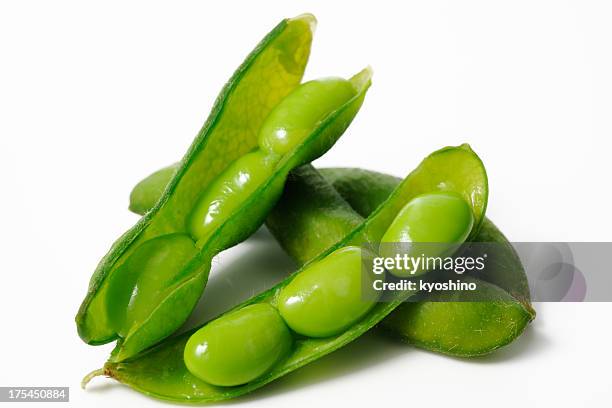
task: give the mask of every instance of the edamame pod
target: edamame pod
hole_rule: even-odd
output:
[[[231,214],[242,202],[268,179],[275,166],[281,158],[299,145],[326,118],[356,96],[356,89],[351,82],[341,78],[328,78],[326,79],[309,81],[297,87],[272,110],[265,120],[259,133],[259,149],[245,155],[234,162],[207,187],[190,215],[188,229],[192,237],[200,243],[205,243],[209,237]]]
[[[164,342],[151,351],[124,362],[109,362],[105,365],[104,373],[142,392],[159,398],[187,402],[201,402],[228,399],[244,394],[262,386],[349,343],[373,327],[402,303],[402,298],[386,303],[377,303],[361,319],[341,333],[325,338],[300,338],[294,345],[286,358],[274,365],[270,371],[246,384],[229,388],[211,385],[191,373],[183,362],[183,355],[187,341],[197,329]],[[313,262],[321,260],[338,249],[367,242],[378,242],[400,210],[413,198],[423,193],[439,191],[440,186],[446,186],[448,191],[455,191],[469,204],[474,215],[474,226],[479,225],[484,213],[484,205],[486,201],[486,179],[472,176],[468,181],[462,177],[469,168],[473,168],[476,155],[462,147],[444,149],[426,158],[422,164],[397,186],[384,203],[363,222],[340,241],[316,258]],[[300,273],[299,271],[274,287],[248,300],[233,310],[240,310],[252,304],[264,304],[277,305],[278,293]],[[446,162],[443,157],[455,159],[452,169],[441,165]]]
[[[304,134],[281,156],[258,151],[259,130],[276,105],[298,87],[308,58],[315,20],[310,14],[282,21],[253,51],[221,92],[206,123],[179,165],[155,206],[131,229],[119,238],[98,266],[90,282],[89,290],[76,318],[78,331],[83,340],[93,345],[118,340],[111,360],[120,361],[130,357],[168,336],[186,320],[206,285],[212,257],[220,251],[236,244],[250,235],[260,226],[280,195],[290,169],[320,157],[340,137],[360,108],[370,83],[371,71],[367,68],[349,80],[355,92],[352,97],[338,105]],[[151,255],[147,242],[176,234],[187,236],[195,243],[196,251],[188,261],[175,263],[172,270],[165,271],[164,276],[174,276],[178,281],[138,277],[147,282],[139,296],[143,299],[154,299],[154,303],[136,302],[135,309],[126,313],[120,325],[109,313],[109,294],[127,292],[124,285],[130,286],[133,281],[132,272],[122,266],[130,259],[141,259]],[[124,272],[131,277],[120,278]],[[210,224],[206,221],[208,216],[212,217]]]
[[[503,234],[489,219],[485,218],[478,233],[472,241],[492,243],[504,249],[489,255],[487,273],[477,273],[466,280],[476,282],[480,290],[476,293],[457,291],[435,292],[423,295],[424,300],[417,302],[405,302],[380,324],[382,328],[398,336],[405,342],[427,350],[460,357],[468,357],[488,354],[510,343],[518,337],[535,317],[535,311],[531,305],[528,281],[519,257]],[[330,168],[319,171],[361,216],[367,216],[386,200],[401,179],[388,175],[362,169]],[[282,228],[284,223],[282,219],[284,213],[275,211],[268,217],[268,226],[272,218],[276,219],[275,228]],[[304,256],[304,247],[300,247],[298,256],[298,247],[284,246],[285,250],[298,260]],[[338,230],[335,225],[325,227],[319,223],[319,234]],[[302,181],[301,193],[312,196],[314,191]],[[314,256],[325,249],[311,245],[308,256]],[[288,207],[293,206],[288,197],[283,197],[279,202]],[[301,223],[293,218],[284,220],[292,225]],[[316,191],[323,191],[319,185]],[[481,299],[471,299],[477,295]],[[292,242],[289,238],[283,242]]]
[[[491,221],[485,218],[474,241],[491,243],[507,249],[491,254],[488,263],[487,274],[475,277],[480,287],[486,287],[487,282],[500,288],[499,297],[490,291],[491,299],[499,298],[501,301],[487,307],[460,299],[461,292],[445,292],[462,302],[448,302],[447,313],[457,313],[457,321],[461,321],[461,314],[481,313],[481,322],[471,319],[465,321],[474,324],[461,330],[439,330],[436,342],[424,341],[432,335],[421,325],[418,330],[408,330],[413,319],[430,322],[432,328],[446,325],[447,319],[436,320],[445,314],[432,312],[446,307],[444,302],[438,302],[440,293],[436,292],[424,296],[424,300],[420,302],[409,302],[400,306],[383,322],[382,327],[399,336],[402,340],[428,350],[463,357],[487,354],[507,344],[519,336],[536,314],[529,301],[529,288],[521,262],[506,238]],[[310,166],[303,166],[293,171],[277,205],[267,218],[266,223],[286,252],[301,264],[308,262],[342,239],[388,198],[401,179],[381,173],[355,168],[334,168],[315,170]],[[471,177],[479,176],[480,171],[475,165]],[[481,336],[476,333],[487,332],[490,336]]]
[[[185,364],[193,375],[212,385],[241,385],[255,380],[269,370],[278,359],[277,349],[286,349],[282,346],[288,344],[287,331],[277,331],[279,315],[296,334],[309,338],[328,337],[340,334],[356,323],[375,306],[379,296],[365,296],[363,288],[371,287],[375,276],[372,269],[373,253],[359,247],[345,246],[304,267],[296,276],[280,289],[273,303],[277,305],[278,311],[269,303],[255,303],[235,311],[209,323],[191,336],[185,348]],[[466,238],[473,224],[472,212],[460,195],[450,192],[433,192],[415,197],[406,204],[391,223],[387,231],[408,230],[420,231],[424,222],[431,224],[427,237],[438,242],[455,241],[457,237],[456,230],[463,228],[460,235]],[[235,344],[238,350],[237,354],[246,358],[236,358],[223,344]],[[262,342],[258,334],[266,325],[272,327]],[[458,224],[461,228],[449,227],[450,224]],[[406,238],[413,240],[417,234]],[[462,210],[467,208],[466,215]]]
[[[400,178],[378,172],[354,168],[326,168],[318,171],[328,181],[344,200],[350,204],[352,210],[361,216],[366,217],[385,201],[401,181]],[[485,217],[476,235],[470,241],[493,243],[506,249],[495,252],[496,257],[489,258],[488,262],[492,266],[486,269],[486,274],[474,273],[477,277],[501,288],[520,301],[532,317],[536,315],[530,303],[530,292],[527,278],[520,259],[518,255],[506,237],[495,225],[492,221]],[[284,246],[285,250],[295,259],[303,263],[322,252],[325,248],[315,246],[316,242],[312,241],[310,245],[299,250],[299,246]],[[299,188],[293,188],[292,183],[287,186],[287,191],[292,191],[292,195],[298,196],[297,200],[302,203],[298,191],[303,195],[313,195],[315,190],[309,187],[302,179]],[[267,223],[271,227],[270,219],[277,218],[273,232],[277,229],[283,229],[289,231],[296,230],[284,228],[282,218],[285,212],[275,210],[269,215]],[[279,201],[284,207],[291,207],[297,205],[289,196],[285,196]],[[294,217],[287,217],[285,225],[294,225],[306,222],[298,220]],[[476,177],[479,172],[476,165],[472,169],[472,175],[467,174],[466,177]],[[329,231],[337,231],[337,225],[324,228]],[[321,182],[317,181],[316,191],[322,191]],[[279,240],[282,242],[291,242],[290,238]],[[448,166],[453,166],[453,160],[448,160]],[[296,233],[308,235],[304,230]],[[309,217],[313,217],[316,213],[311,211]],[[346,222],[343,216],[342,223]]]
[[[403,303],[389,316],[382,323],[382,327],[394,334],[398,335],[407,342],[421,348],[441,353],[464,357],[487,354],[510,343],[519,336],[534,316],[507,292],[497,286],[470,276],[465,276],[463,282],[476,284],[478,288],[476,292],[466,291],[438,291],[428,294],[425,301]],[[447,275],[446,279],[452,279],[453,275]]]
[[[372,265],[362,259],[362,248],[349,246],[335,251],[320,261],[309,264],[297,277],[281,290],[278,301],[280,314],[295,332],[310,337],[325,337],[338,334],[354,323],[373,307],[379,296],[366,297],[361,293],[362,286],[371,287],[373,277],[364,285],[361,278],[369,275],[362,274],[362,269]],[[467,237],[473,226],[473,217],[471,209],[461,196],[453,192],[433,192],[415,197],[401,209],[383,236],[392,242],[413,243],[422,239],[426,242],[447,243],[461,243]],[[425,273],[426,269],[419,272]]]

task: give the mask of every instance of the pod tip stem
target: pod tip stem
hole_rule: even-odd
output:
[[[107,374],[104,368],[100,368],[92,371],[85,376],[82,380],[81,383],[81,387],[82,389],[86,389],[87,384],[95,377]]]

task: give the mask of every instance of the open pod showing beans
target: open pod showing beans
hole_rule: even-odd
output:
[[[397,335],[404,341],[427,350],[460,357],[468,357],[491,353],[516,339],[536,315],[530,302],[528,282],[520,259],[506,238],[489,219],[485,218],[477,234],[471,241],[492,243],[506,250],[497,251],[498,258],[490,258],[486,273],[475,276],[473,281],[485,291],[486,299],[469,299],[471,295],[460,291],[434,292],[421,295],[424,300],[406,302],[398,307],[381,323],[380,327]],[[342,240],[381,204],[385,201],[402,180],[396,177],[359,168],[330,168],[317,170],[305,164],[291,173],[281,198],[266,220],[266,224],[286,252],[300,264],[305,264]],[[135,186],[130,203],[145,209],[148,204],[139,197],[156,197],[170,179],[161,169]],[[470,174],[485,173],[481,162],[482,169],[474,168]]]
[[[187,319],[200,297],[207,282],[211,260],[217,253],[240,242],[257,230],[280,196],[287,176],[292,169],[316,159],[330,149],[347,128],[360,108],[370,84],[371,71],[367,68],[349,79],[328,78],[300,84],[309,55],[315,20],[310,14],[283,21],[268,34],[246,59],[222,90],[205,124],[153,206],[136,225],[120,237],[101,261],[91,279],[89,289],[76,318],[79,334],[88,344],[102,344],[117,340],[111,359],[121,361],[135,355],[170,335]]]
[[[387,232],[392,234],[413,223],[432,222],[440,216],[441,222],[454,225],[450,228],[437,228],[436,241],[454,243],[476,235],[484,217],[487,195],[487,180],[480,161],[467,145],[442,149],[429,156],[391,192],[372,214],[337,243],[323,252],[297,272],[274,287],[252,298],[202,327],[163,342],[151,350],[124,362],[109,361],[98,374],[106,374],[142,392],[163,399],[187,402],[199,402],[229,399],[252,391],[349,343],[380,322],[414,292],[407,291],[388,303],[364,302],[357,290],[361,277],[360,259],[363,255],[361,245],[366,242],[377,243]],[[226,354],[218,344],[231,342],[240,351],[238,357]],[[329,316],[320,316],[327,302],[332,302],[335,307],[325,310]],[[236,336],[236,333],[260,333],[253,336]],[[270,329],[262,332],[256,329],[263,324]]]
[[[491,243],[504,250],[490,254],[486,273],[477,274],[470,279],[481,288],[479,293],[473,294],[460,291],[436,291],[422,295],[422,300],[405,302],[381,322],[380,328],[396,335],[405,342],[427,350],[459,357],[471,357],[490,353],[510,343],[520,335],[535,316],[535,311],[531,304],[527,277],[519,257],[505,236],[488,218],[484,218],[480,230],[470,241]],[[279,204],[267,219],[268,226],[280,240],[287,252],[299,262],[305,262],[304,257],[314,257],[325,249],[313,241],[308,245],[292,233],[303,225],[302,236],[308,236],[305,226],[316,224],[330,240],[337,239],[348,219],[355,220],[355,212],[360,216],[367,216],[389,197],[401,179],[385,174],[361,169],[347,168],[321,169],[318,176],[304,166],[298,171],[310,172],[309,176],[291,180]],[[304,201],[299,198],[304,194],[312,196],[315,184],[321,202],[332,203],[331,194],[340,195],[350,206],[349,210],[334,199],[335,217],[330,217],[317,210],[283,212],[281,206],[294,207]],[[321,177],[331,184],[327,189],[321,188]],[[283,228],[284,225],[293,225],[292,229]],[[304,245],[310,250],[304,252]]]

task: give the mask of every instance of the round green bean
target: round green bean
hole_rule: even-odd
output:
[[[275,157],[271,157],[260,150],[256,150],[243,156],[234,162],[222,173],[212,183],[204,192],[193,210],[188,221],[188,228],[191,235],[196,241],[200,240],[205,241],[209,234],[225,221],[238,206],[270,176],[277,161]]]
[[[133,322],[143,320],[158,303],[162,291],[158,288],[167,288],[180,281],[180,276],[176,276],[196,254],[196,249],[190,237],[184,234],[169,234],[145,242],[132,254],[121,267],[121,272],[111,275],[106,298],[106,305],[110,322],[119,335],[126,337]]]
[[[264,122],[260,130],[258,142],[261,149],[274,155],[284,155],[300,143],[310,133],[312,129],[328,115],[356,95],[357,91],[350,82],[342,78],[331,77],[306,82],[294,90],[275,107]]]
[[[337,250],[323,259],[311,265],[282,289],[278,297],[278,306],[280,314],[291,329],[300,334],[310,337],[327,337],[340,333],[357,321],[375,305],[378,297],[369,297],[365,300],[362,296],[362,249],[354,246],[348,246]],[[369,277],[364,272],[363,277]]]
[[[152,208],[159,199],[167,185],[169,180],[174,176],[178,168],[178,162],[172,165],[159,170],[150,175],[135,186],[130,195],[130,199],[129,210],[142,215]]]
[[[454,244],[459,244],[465,241],[470,233],[474,222],[474,217],[470,206],[459,194],[452,192],[438,191],[417,196],[406,205],[398,214],[381,239],[381,246],[379,251],[382,256],[392,258],[399,255],[416,256],[440,256],[452,250]],[[427,270],[422,268],[416,271],[392,268],[388,271],[399,277],[416,276],[423,273]]]
[[[210,384],[222,386],[232,386],[246,383],[262,375],[287,354],[291,347],[292,337],[285,323],[275,308],[267,303],[250,305],[211,322],[195,333],[186,344],[184,352],[184,360],[187,367],[193,374]]]

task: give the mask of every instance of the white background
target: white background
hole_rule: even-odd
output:
[[[78,338],[73,320],[93,269],[112,241],[138,219],[127,211],[127,198],[133,184],[156,168],[179,160],[202,124],[218,91],[251,48],[282,18],[310,11],[320,19],[307,76],[351,75],[369,63],[375,70],[374,83],[362,110],[345,136],[317,165],[360,166],[404,176],[428,153],[445,145],[469,142],[486,163],[490,181],[489,215],[512,240],[611,241],[610,140],[612,133],[612,7],[606,1],[403,1],[399,2],[269,1],[222,2],[129,2],[3,1],[0,6],[0,235],[1,385],[70,385],[72,405],[100,406],[157,405],[154,401],[102,377],[93,381],[86,392],[77,387],[83,374],[101,366],[112,346],[89,347]],[[464,361],[422,352],[370,333],[344,349],[236,403],[240,406],[396,406],[511,407],[515,406],[610,407],[612,398],[610,304],[537,304],[538,319],[518,342],[488,358]],[[293,267],[264,232],[218,257],[205,300],[193,322],[212,316]],[[237,293],[236,299],[227,299],[223,292]]]

